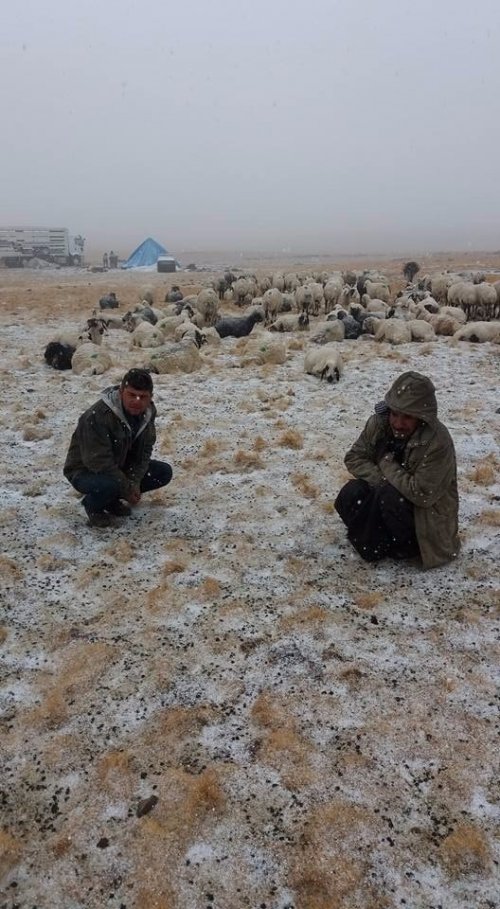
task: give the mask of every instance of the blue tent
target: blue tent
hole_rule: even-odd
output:
[[[134,250],[126,261],[121,267],[125,269],[138,267],[156,265],[159,255],[169,255],[168,251],[160,244],[150,237],[149,237]]]

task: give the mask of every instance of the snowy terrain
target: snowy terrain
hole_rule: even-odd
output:
[[[138,300],[140,284],[189,283],[192,276],[91,275],[84,272],[0,273],[2,485],[0,635],[3,671],[0,699],[2,806],[0,832],[1,909],[396,909],[495,909],[499,904],[498,650],[500,607],[500,345],[455,344],[447,339],[395,348],[369,340],[344,342],[345,375],[337,386],[325,385],[303,373],[305,336],[289,336],[285,365],[242,366],[243,345],[233,339],[203,353],[203,368],[192,375],[154,377],[158,440],[155,455],[173,464],[174,478],[169,488],[145,496],[131,517],[106,530],[88,528],[78,496],[62,476],[62,465],[76,419],[136,358],[124,333],[113,331],[105,341],[116,364],[107,375],[85,378],[50,370],[43,362],[44,345],[61,329],[81,326],[104,290],[115,289],[125,308]],[[454,437],[459,470],[461,554],[454,564],[429,572],[401,563],[364,564],[349,545],[332,501],[348,477],[342,457],[395,377],[410,367],[428,375],[436,385],[440,417]]]

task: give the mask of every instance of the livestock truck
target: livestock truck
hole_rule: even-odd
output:
[[[85,241],[83,237],[70,235],[67,228],[17,227],[0,228],[0,263],[12,267],[24,266],[32,258],[38,258],[60,265],[83,265],[84,247]]]

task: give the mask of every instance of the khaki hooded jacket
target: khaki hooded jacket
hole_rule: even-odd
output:
[[[100,400],[83,413],[72,436],[64,467],[64,474],[69,481],[80,471],[85,470],[114,477],[120,484],[120,495],[125,499],[132,490],[137,490],[148,468],[156,436],[154,421],[157,410],[151,402],[137,430],[134,435],[124,412],[118,386],[106,388]]]
[[[458,555],[460,544],[458,536],[458,495],[455,451],[453,441],[447,429],[437,418],[437,405],[434,385],[428,378],[416,372],[409,371],[403,374],[396,380],[385,397],[387,413],[376,413],[368,419],[363,431],[345,457],[345,464],[354,477],[365,480],[373,486],[387,481],[414,505],[415,530],[424,568],[436,567],[450,561]],[[402,465],[387,450],[387,446],[393,437],[389,423],[389,409],[416,417],[420,423],[407,442]]]

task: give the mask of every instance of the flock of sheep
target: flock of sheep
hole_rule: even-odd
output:
[[[283,344],[277,344],[277,334],[306,332],[310,342],[305,351],[304,368],[307,373],[331,382],[338,381],[343,371],[339,342],[369,337],[396,345],[415,341],[431,342],[441,334],[459,341],[500,342],[500,281],[489,285],[482,275],[475,275],[466,280],[460,275],[449,273],[427,276],[394,295],[385,276],[366,272],[322,272],[304,277],[293,273],[278,273],[258,278],[253,275],[237,277],[229,271],[196,294],[185,296],[177,285],[168,292],[162,304],[156,304],[152,290],[145,290],[135,308],[122,315],[107,313],[120,307],[113,292],[100,299],[100,315],[95,311],[81,332],[55,337],[45,348],[45,361],[56,369],[71,369],[77,374],[94,375],[104,373],[114,365],[109,349],[103,340],[111,329],[128,333],[130,350],[142,350],[142,364],[157,374],[194,371],[202,365],[201,345],[217,346],[227,337],[241,338],[248,336],[257,324],[255,354],[266,350],[272,362],[284,362]],[[242,315],[227,312],[228,304],[242,309]]]

